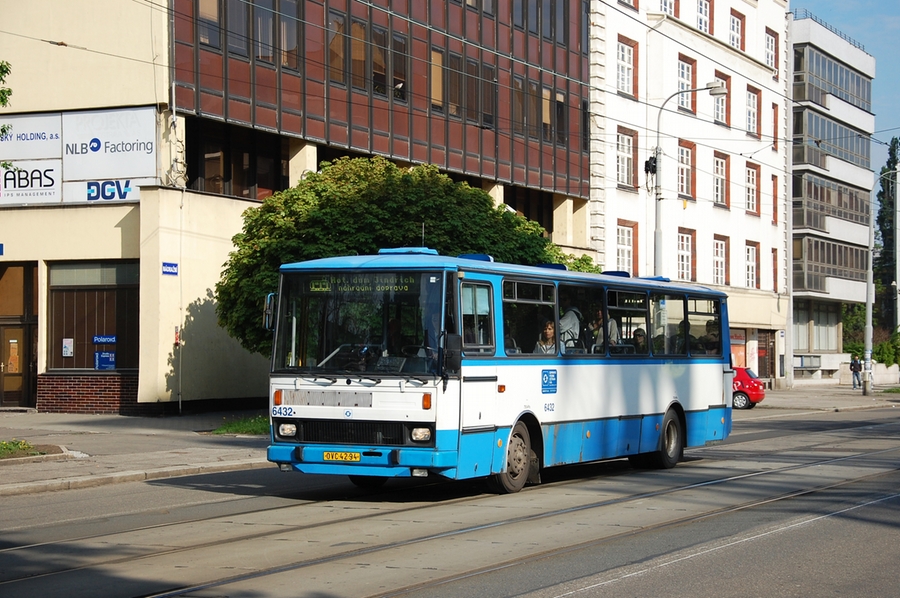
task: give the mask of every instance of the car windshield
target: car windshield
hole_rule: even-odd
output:
[[[442,335],[443,279],[439,272],[398,272],[343,271],[328,273],[284,273],[276,325],[273,364],[273,371],[288,371],[317,376],[364,372],[393,373],[437,373]]]

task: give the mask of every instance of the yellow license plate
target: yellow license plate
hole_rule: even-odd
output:
[[[360,453],[352,452],[324,452],[324,461],[356,462],[360,461]]]

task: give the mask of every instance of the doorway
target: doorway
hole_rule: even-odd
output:
[[[24,263],[0,263],[0,407],[34,407],[36,403],[37,339],[37,262]]]

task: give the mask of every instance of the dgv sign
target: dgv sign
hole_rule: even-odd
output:
[[[130,180],[108,180],[104,181],[89,181],[86,183],[87,187],[87,195],[86,199],[89,201],[106,200],[117,200],[136,199],[136,197],[129,197],[130,194],[137,189],[132,189]]]

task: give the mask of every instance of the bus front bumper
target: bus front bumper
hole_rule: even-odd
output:
[[[267,452],[268,461],[281,465],[290,465],[293,470],[311,474],[361,475],[391,477],[412,477],[412,469],[425,469],[438,474],[456,467],[458,458],[457,451],[435,451],[432,447],[427,449],[374,447],[363,449],[359,447],[323,446],[269,445]],[[334,454],[354,459],[352,461],[334,460]],[[326,452],[332,458],[326,460]]]

